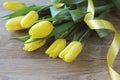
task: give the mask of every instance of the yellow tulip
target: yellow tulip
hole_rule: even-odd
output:
[[[48,21],[42,21],[38,23],[31,27],[30,31],[29,29],[29,34],[30,34],[32,38],[43,38],[47,36],[52,32],[53,28],[54,28],[52,23]]]
[[[53,7],[58,8],[62,7],[64,4],[65,3],[55,3],[54,2]]]
[[[17,11],[26,7],[26,5],[24,3],[20,2],[4,2],[3,6],[7,9],[9,10],[16,11]]]
[[[22,27],[26,28],[30,28],[34,23],[36,21],[39,19],[39,16],[37,12],[35,11],[31,11],[26,15],[25,16],[22,20],[21,23]]]
[[[9,31],[20,30],[24,29],[21,25],[20,23],[23,18],[23,16],[19,16],[19,17],[12,18],[7,21],[6,25],[6,29]]]
[[[23,50],[28,51],[32,51],[36,50],[41,47],[46,43],[46,40],[37,40],[39,41],[35,41],[30,43],[25,43],[24,46]]]
[[[66,40],[64,39],[56,39],[58,40],[54,41],[52,45],[47,49],[45,53],[51,57],[54,58],[56,58],[63,49],[65,48],[66,44]]]
[[[80,42],[76,41],[73,41],[62,51],[61,52],[59,55],[60,59],[61,58],[66,62],[72,62],[80,53],[82,49],[82,44]]]

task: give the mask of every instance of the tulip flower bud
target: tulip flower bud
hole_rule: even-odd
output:
[[[21,25],[20,23],[24,16],[20,16],[18,17],[12,18],[7,21],[6,25],[6,29],[9,31],[20,30],[24,29]]]
[[[54,28],[52,23],[48,21],[42,21],[36,24],[32,27],[31,28],[29,31],[29,35],[30,34],[32,38],[43,38],[47,36],[52,32],[53,28]]]
[[[26,7],[26,5],[24,3],[20,2],[5,2],[3,5],[6,9],[14,11],[17,11]]]
[[[77,41],[74,41],[72,42],[62,51],[61,52],[59,55],[60,59],[61,58],[66,62],[72,62],[80,53],[82,49],[82,44],[81,43]]]
[[[22,20],[21,23],[22,27],[26,28],[30,28],[34,23],[36,21],[39,19],[39,16],[37,12],[35,11],[31,11],[26,15],[25,16]]]
[[[28,51],[32,51],[36,50],[41,47],[46,43],[46,40],[37,40],[39,41],[35,41],[30,43],[25,43],[24,46],[23,50]]]
[[[62,7],[64,4],[65,3],[55,3],[54,2],[53,7],[58,8]]]
[[[56,58],[63,49],[65,48],[66,44],[66,40],[64,39],[58,39],[54,42],[53,43],[48,49],[47,49],[45,53],[51,57],[54,58]]]

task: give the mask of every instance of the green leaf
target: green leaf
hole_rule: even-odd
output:
[[[120,10],[120,0],[112,0],[115,5],[117,8],[118,9]]]
[[[41,39],[31,38],[26,41],[25,40],[26,45],[28,43],[34,42],[39,40]]]
[[[106,5],[107,4],[111,2],[108,0],[93,0],[95,7],[98,6]]]
[[[97,29],[95,30],[100,38],[102,38],[106,36],[110,33],[109,30],[105,29]]]
[[[72,22],[68,22],[66,23],[65,23],[55,27],[52,33],[47,37],[46,36],[47,39],[53,36],[55,36],[61,34],[63,32],[67,31],[73,27],[74,23]]]
[[[56,18],[48,18],[44,19],[44,18],[35,22],[36,23],[43,21],[56,21]]]
[[[52,17],[56,19],[56,21],[54,21],[54,24],[60,24],[65,21],[69,21],[73,19],[72,18],[68,9],[66,8],[61,8],[57,9],[53,7],[50,7],[51,15]],[[63,17],[63,15],[64,15],[64,16]]]
[[[60,21],[61,20],[70,20],[71,18],[71,16],[68,9],[66,8],[62,8],[58,9],[53,7],[50,7],[51,15],[53,17]],[[63,15],[64,15],[64,16],[63,17]]]
[[[54,29],[53,33],[56,34],[60,33],[67,30],[71,28],[74,24],[73,22],[68,22],[63,24],[62,24],[54,28]]]
[[[33,10],[35,11],[39,9],[45,7],[43,6],[39,6],[41,7],[34,5],[27,7],[15,12],[11,14],[9,14],[5,16],[1,17],[2,18],[7,18],[8,19],[19,16],[23,16],[27,14],[29,12]]]
[[[65,31],[55,35],[55,39],[64,38],[69,34],[69,33],[68,29],[67,31]]]
[[[97,29],[95,30],[100,38],[102,38],[108,35],[109,34],[109,30],[105,29]],[[105,11],[98,16],[97,19],[104,19],[106,15],[111,11],[109,9]]]
[[[62,9],[51,7],[50,7],[51,16],[53,17],[57,16],[55,15],[57,14],[62,10],[64,9]]]
[[[95,13],[98,14],[107,10],[112,8],[113,6],[113,4],[109,3],[111,4],[108,4],[100,6],[95,7]]]
[[[76,26],[72,25],[74,26],[70,26],[72,27],[70,28],[65,31],[63,31],[55,35],[55,39],[64,38],[65,38],[69,35],[71,35],[69,34],[73,31]]]
[[[52,5],[48,5],[44,6],[37,10],[37,11],[40,16],[41,17],[45,16],[50,15],[50,6]]]
[[[14,37],[10,38],[16,40],[23,42],[24,42],[30,38],[30,35],[26,35],[26,36]]]
[[[88,0],[62,0],[60,1],[66,4],[78,4],[86,1]]]
[[[62,10],[58,13],[56,14],[55,18],[59,20],[71,20],[71,16],[68,9],[64,9]]]
[[[70,13],[74,22],[81,22],[79,21],[83,20],[83,18],[87,12],[85,12],[80,9],[76,9],[74,10],[70,10]]]
[[[111,10],[109,9],[103,12],[98,15],[97,19],[104,19]]]

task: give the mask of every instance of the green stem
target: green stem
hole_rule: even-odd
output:
[[[56,18],[45,18],[47,19],[42,19],[35,22],[36,23],[42,21],[56,21]]]
[[[81,42],[82,42],[87,39],[87,38],[90,34],[90,31],[92,30],[88,29],[82,36],[79,40]]]
[[[73,26],[72,26],[67,30],[62,32],[55,36],[56,39],[63,38],[67,38],[76,27],[74,24]]]
[[[73,41],[77,41],[81,42],[84,47],[85,43],[86,40],[90,34],[91,30],[89,29],[86,30],[88,31],[83,31],[79,33],[79,34],[74,36]]]
[[[86,32],[84,31],[80,32],[79,34],[75,35],[74,36],[73,41],[79,41],[80,37]]]

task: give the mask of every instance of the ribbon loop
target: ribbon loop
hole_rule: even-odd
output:
[[[111,45],[110,46],[110,47],[107,54],[107,62],[109,70],[109,72],[111,76],[112,80],[120,80],[120,76],[119,73],[116,72],[112,67],[116,57],[119,51],[120,47],[120,35],[119,34],[113,25],[113,24],[106,20],[95,20],[94,17],[94,8],[93,1],[92,0],[88,0],[88,10],[87,8],[88,15],[87,13],[84,19],[85,23],[89,26],[89,28],[93,30],[98,29],[105,29],[113,31],[115,34],[114,33],[114,38]]]

